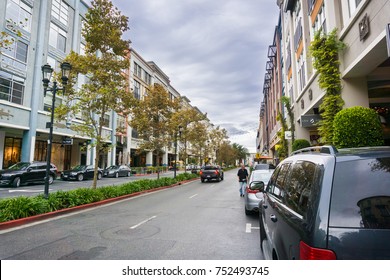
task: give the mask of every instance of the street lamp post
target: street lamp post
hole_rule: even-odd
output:
[[[178,145],[177,140],[178,142],[177,132],[175,132],[175,153],[174,170],[174,178],[176,178],[176,174],[177,162],[177,143]],[[182,126],[179,126],[178,128],[179,138],[181,137],[182,130]]]
[[[50,175],[51,163],[51,155],[52,147],[53,131],[54,115],[56,94],[59,89],[65,92],[65,87],[61,88],[57,87],[57,82],[55,81],[53,82],[53,86],[49,88],[49,83],[53,72],[53,68],[49,64],[45,64],[42,68],[43,79],[42,79],[44,90],[44,96],[46,96],[47,91],[52,91],[52,96],[51,117],[50,122],[46,123],[46,128],[49,128],[49,133],[47,153],[47,160],[45,180],[44,194],[45,198],[48,198],[49,194]],[[61,65],[62,74],[61,78],[63,87],[67,84],[71,68],[71,64],[64,61]]]

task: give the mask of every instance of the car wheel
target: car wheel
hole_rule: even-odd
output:
[[[14,185],[12,186],[16,188],[20,186],[21,182],[21,181],[20,177],[15,177],[12,184]]]
[[[115,178],[118,178],[119,177],[119,173],[117,171],[115,174]]]
[[[205,179],[201,179],[201,182],[204,183]]]
[[[52,184],[54,182],[54,178],[53,175],[49,175],[49,184]]]
[[[77,177],[78,182],[79,181],[83,181],[84,178],[83,174],[79,174]]]
[[[264,228],[263,220],[262,215],[263,214],[259,213],[259,220],[260,236],[260,248],[263,253],[263,242],[266,238],[266,234]]]
[[[97,180],[98,180],[102,179],[102,175],[99,171],[97,175]],[[118,174],[117,176],[118,173],[116,173],[116,177],[118,177]]]
[[[221,177],[218,177],[217,181],[220,182],[221,181]]]

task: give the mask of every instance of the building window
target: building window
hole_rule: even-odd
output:
[[[349,6],[350,17],[353,14],[357,8],[362,1],[363,0],[348,0]]]
[[[134,73],[137,77],[141,78],[142,76],[141,77],[142,73],[142,69],[138,64],[134,62]]]
[[[106,114],[105,114],[103,118],[103,126],[109,128],[110,126],[110,116]]]
[[[306,84],[305,67],[305,61],[303,59],[303,55],[301,55],[298,61],[298,69],[299,87],[300,91],[302,91]]]
[[[134,97],[139,100],[141,99],[140,92],[140,83],[138,81],[134,80]]]
[[[315,19],[312,27],[313,29],[313,36],[317,31],[322,30],[323,33],[327,33],[326,27],[325,8],[325,1],[324,1]]]
[[[53,0],[52,5],[52,9],[51,13],[52,17],[58,20],[66,26],[68,25],[68,6],[64,1],[58,0]]]
[[[22,139],[18,138],[14,138],[6,137],[5,140],[4,149],[3,168],[6,169],[10,167],[12,165],[18,162],[20,162],[21,154],[22,143]]]
[[[31,29],[32,8],[28,5],[20,0],[8,0],[6,16],[6,18],[11,20],[17,24],[23,23],[22,24],[21,28],[26,31],[30,33]]]
[[[25,80],[14,75],[10,74],[0,71],[0,99],[3,100],[14,103],[22,105],[23,104],[24,90],[25,86],[24,85]]]
[[[146,84],[151,85],[151,75],[145,71],[145,80]]]
[[[20,41],[14,41],[9,48],[5,49],[2,50],[2,62],[7,65],[23,71],[26,71],[27,56],[28,50],[28,45]]]
[[[49,44],[54,48],[61,51],[65,53],[66,49],[66,41],[67,33],[55,24],[51,23],[50,26]]]

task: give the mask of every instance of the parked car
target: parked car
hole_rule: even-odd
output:
[[[116,178],[124,176],[129,177],[131,176],[131,170],[128,166],[124,165],[114,165],[104,169],[103,174],[103,176],[108,177],[116,177]]]
[[[264,190],[268,183],[274,170],[272,169],[266,169],[264,170],[253,170],[250,175],[247,187],[245,191],[244,198],[245,202],[244,206],[245,210],[245,214],[248,215],[259,211],[259,203],[263,198],[263,194]]]
[[[259,216],[261,248],[266,259],[390,259],[390,147],[377,147],[342,149],[338,150],[331,146],[305,148],[296,152],[291,156],[281,162],[275,170],[264,193],[264,198],[260,203],[261,210]]]
[[[275,166],[272,164],[259,163],[255,165],[253,169],[256,170],[264,170],[275,169]]]
[[[75,180],[82,181],[85,179],[93,179],[94,175],[94,166],[92,165],[77,165],[77,166],[70,170],[68,170],[61,172],[61,179],[66,180]],[[103,174],[102,170],[99,167],[98,170],[97,179],[99,180],[101,179]]]
[[[200,170],[200,176],[202,184],[205,180],[209,181],[213,180],[217,180],[218,182],[224,179],[224,173],[221,167],[220,166],[208,165],[207,166],[203,166]]]
[[[45,182],[47,162],[41,162],[35,161],[37,162],[20,162],[15,164],[4,170],[0,170],[0,186],[6,185],[10,185],[14,187],[18,187],[22,184],[31,183],[41,182]],[[49,184],[53,183],[57,176],[57,167],[53,164],[51,164],[49,179]]]

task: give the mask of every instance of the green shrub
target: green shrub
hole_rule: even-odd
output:
[[[293,142],[292,147],[292,151],[296,151],[300,149],[306,148],[311,146],[310,142],[308,140],[304,139],[297,139]]]
[[[333,144],[338,148],[360,147],[369,146],[379,146],[384,144],[383,134],[378,114],[373,109],[358,106],[354,107],[348,108],[342,110],[335,116],[333,124],[334,128]]]
[[[23,218],[44,213],[48,211],[47,202],[43,200],[38,197],[29,197],[21,196],[15,198],[5,199],[0,201],[0,222]]]

